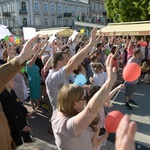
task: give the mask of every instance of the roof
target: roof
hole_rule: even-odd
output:
[[[63,27],[65,28],[53,28],[41,29],[40,31],[36,32],[41,36],[49,35],[49,36],[54,34],[55,35],[63,37],[68,37],[72,35],[74,31],[75,30],[73,30],[69,28]]]
[[[88,0],[63,0],[66,1],[70,2],[81,3],[88,4]]]
[[[90,23],[85,22],[75,21],[75,25],[86,27],[91,27],[91,28],[95,27],[100,28],[100,29],[105,27],[107,25],[102,25],[98,24]]]
[[[150,22],[148,21],[146,22],[133,22],[123,23],[107,24],[109,25],[105,27],[100,30],[98,30],[98,34],[100,32],[102,32],[103,35],[108,36],[113,35],[115,31],[115,35],[150,35]]]

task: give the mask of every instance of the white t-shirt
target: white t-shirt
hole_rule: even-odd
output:
[[[105,82],[107,79],[107,73],[103,71],[100,73],[95,73],[92,69],[93,73],[94,85],[94,86],[98,86],[102,87],[102,86]]]

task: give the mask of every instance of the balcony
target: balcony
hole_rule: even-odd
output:
[[[62,15],[58,15],[57,18],[62,18]]]
[[[105,11],[103,11],[103,15],[106,16],[107,14],[107,12]]]
[[[19,10],[19,14],[27,14],[27,10]]]
[[[23,27],[28,27],[28,25],[22,25],[21,24],[20,29],[23,29]]]
[[[71,17],[72,15],[72,13],[64,13],[64,17]]]
[[[52,16],[56,16],[56,12],[51,12],[50,15]]]
[[[98,16],[94,14],[89,15],[85,14],[81,14],[83,15],[78,15],[76,19],[77,19],[78,22],[80,22],[84,23],[82,22],[89,23],[103,25],[107,24],[106,23],[106,20],[103,14],[103,16],[98,15],[100,16]]]
[[[10,12],[3,12],[3,16],[6,17],[10,17],[11,16]]]

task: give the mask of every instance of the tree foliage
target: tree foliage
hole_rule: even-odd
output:
[[[114,22],[123,22],[140,21],[145,21],[150,20],[150,0],[105,0],[104,4],[107,11],[107,16],[108,18],[112,18]]]

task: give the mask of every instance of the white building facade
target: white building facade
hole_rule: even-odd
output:
[[[97,13],[102,14],[103,12],[104,4],[103,0],[95,1],[94,2],[89,0],[0,0],[0,24],[6,25],[12,29],[20,29],[23,27],[34,27],[37,29],[47,28],[54,27],[62,27],[69,26],[74,29],[74,23],[77,19],[77,15],[80,14],[85,13],[83,14]]]

